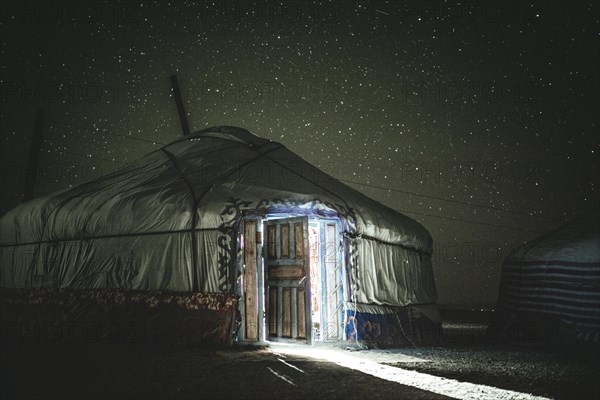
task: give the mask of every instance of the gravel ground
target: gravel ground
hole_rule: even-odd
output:
[[[438,376],[544,396],[556,399],[600,399],[600,351],[598,346],[583,348],[561,347],[547,348],[537,344],[489,342],[484,337],[486,324],[464,323],[455,323],[444,325],[445,339],[442,346],[387,350],[423,360],[418,362],[410,360],[399,362],[383,361],[383,363]]]
[[[558,399],[600,399],[599,383],[600,379],[598,357],[574,357],[568,354],[542,352],[530,349],[480,345],[467,347],[463,346],[423,348],[402,351],[405,354],[421,358],[429,362],[390,362],[386,364],[448,378],[491,386]]]

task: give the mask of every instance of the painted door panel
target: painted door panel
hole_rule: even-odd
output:
[[[246,220],[244,223],[244,263],[245,267],[244,272],[244,325],[245,339],[249,341],[259,341],[259,336],[258,299],[258,291],[257,280],[258,276],[256,250],[257,248],[257,222],[254,220]]]
[[[322,267],[323,315],[323,335],[325,340],[341,340],[343,337],[343,298],[342,275],[342,265],[339,238],[339,225],[338,221],[324,220],[321,221]]]

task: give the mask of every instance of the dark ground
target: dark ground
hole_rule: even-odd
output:
[[[215,398],[342,399],[392,398],[397,399],[441,399],[446,397],[426,391],[377,378],[327,361],[296,355],[286,357],[263,347],[238,347],[226,349],[174,346],[155,346],[136,344],[32,344],[2,344],[0,356],[1,370],[1,398],[138,398],[142,399],[183,398],[211,399]],[[388,365],[448,378],[559,399],[600,398],[600,359],[597,347],[575,350],[568,347],[545,348],[535,344],[491,342],[484,337],[487,317],[462,318],[445,314],[444,338],[436,346],[365,350],[356,352],[344,350],[348,344],[332,344],[342,354],[353,354]]]
[[[278,356],[262,348],[200,349],[151,348],[138,346],[73,345],[38,348],[14,349],[2,355],[2,398],[47,398],[68,399],[103,398],[169,399],[184,398],[207,399],[356,399],[379,398],[430,399],[446,399],[447,397],[386,381],[324,361],[295,357],[285,361],[303,371],[299,371],[279,361]],[[277,377],[276,373],[290,380],[291,384]]]

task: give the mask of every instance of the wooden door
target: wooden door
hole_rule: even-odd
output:
[[[286,219],[272,220],[265,222],[264,227],[265,241],[264,245],[265,275],[265,291],[266,317],[268,337],[273,340],[284,338],[311,341],[310,289],[309,272],[308,217],[298,217]]]

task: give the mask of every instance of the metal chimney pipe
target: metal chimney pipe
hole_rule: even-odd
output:
[[[186,115],[182,98],[178,82],[176,75],[171,75],[170,78],[174,97],[177,107],[181,124],[183,135],[186,136],[190,134],[190,130]]]

